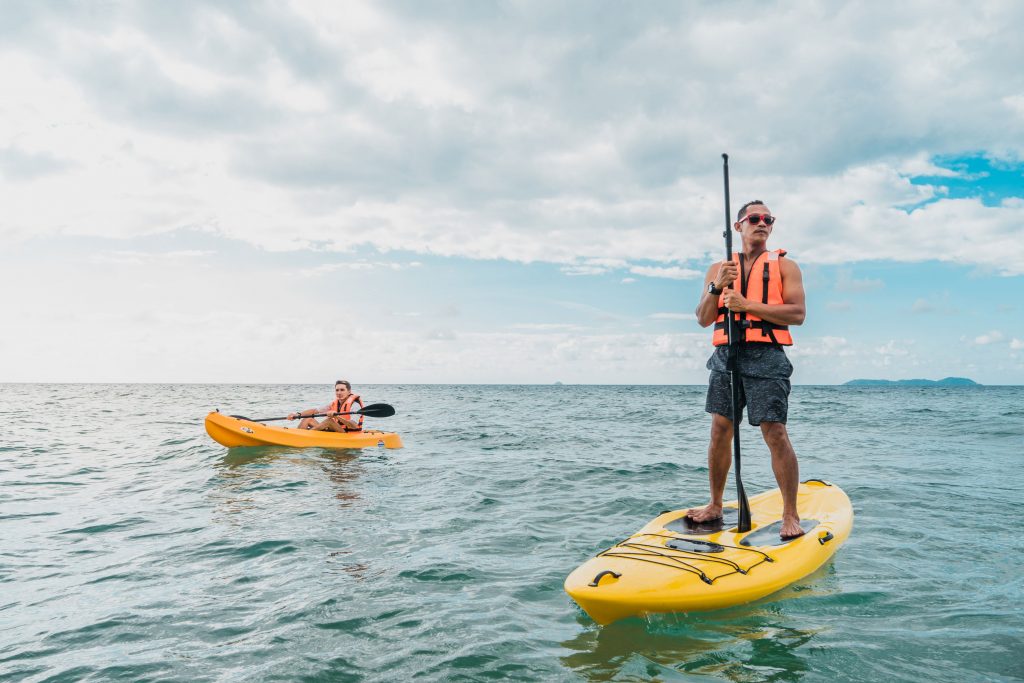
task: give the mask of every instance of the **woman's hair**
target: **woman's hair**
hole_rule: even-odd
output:
[[[335,384],[335,388],[339,385],[343,385],[345,386],[347,390],[351,391],[351,383],[345,380],[337,380]]]

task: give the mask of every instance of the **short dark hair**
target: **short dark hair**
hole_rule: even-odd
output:
[[[755,199],[744,204],[739,210],[737,216],[737,222],[742,221],[746,214],[746,210],[753,205],[764,205],[763,200]]]
[[[348,381],[344,380],[337,380],[335,384],[335,388],[339,385],[343,385],[345,386],[347,390],[351,391],[351,385]]]

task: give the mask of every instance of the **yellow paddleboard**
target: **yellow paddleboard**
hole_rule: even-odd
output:
[[[848,496],[837,486],[816,479],[799,484],[797,505],[805,535],[785,542],[780,539],[782,500],[779,488],[749,498],[753,529],[743,534],[735,532],[737,502],[725,503],[724,520],[716,524],[697,524],[685,519],[686,509],[663,513],[626,540],[602,552],[573,571],[564,582],[565,592],[598,623],[604,625],[626,617],[655,613],[702,611],[719,609],[750,602],[769,595],[810,574],[828,560],[850,534],[854,515]]]
[[[205,423],[206,431],[217,442],[228,447],[266,446],[271,445],[298,447],[313,447],[339,449],[353,449],[371,447],[403,448],[402,440],[398,434],[373,430],[347,433],[320,431],[271,426],[262,423],[238,418],[212,411],[206,416]]]

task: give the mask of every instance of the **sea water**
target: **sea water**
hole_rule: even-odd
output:
[[[42,681],[113,680],[211,681],[372,680],[682,681],[1006,681],[1024,678],[1024,528],[1024,389],[1019,387],[917,388],[794,387],[789,426],[803,477],[829,479],[849,493],[856,515],[852,536],[826,566],[771,598],[721,612],[654,616],[598,627],[562,591],[562,580],[576,565],[635,531],[661,511],[705,503],[707,496],[706,446],[709,429],[702,386],[356,386],[368,402],[393,403],[398,415],[366,425],[401,432],[406,448],[338,452],[282,448],[224,449],[202,429],[208,410],[266,417],[324,404],[332,397],[330,385],[0,385],[0,679]],[[743,425],[744,485],[750,494],[776,486],[758,429]]]

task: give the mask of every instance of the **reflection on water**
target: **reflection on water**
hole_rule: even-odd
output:
[[[383,575],[385,571],[381,570],[371,573],[371,565],[363,561],[353,559],[354,554],[352,550],[337,550],[329,553],[329,565],[332,570],[337,569],[346,574],[358,580],[363,580],[370,577]]]
[[[360,498],[357,486],[358,481],[363,472],[363,468],[357,457],[358,451],[326,451],[318,461],[323,471],[336,489],[334,496],[340,507],[349,507]]]
[[[754,681],[799,681],[809,669],[808,659],[800,652],[822,629],[794,627],[795,618],[782,609],[779,602],[826,597],[834,590],[835,572],[830,562],[804,579],[763,601],[709,613],[648,615],[645,619],[630,618],[599,628],[580,610],[578,622],[589,627],[561,645],[574,652],[560,659],[565,666],[593,681],[650,680],[680,681],[716,679],[741,682]]]
[[[303,453],[300,449],[281,446],[264,446],[266,447],[229,448],[224,450],[224,454],[215,465],[230,476],[231,471],[261,462],[267,462],[276,456],[287,456]]]
[[[358,483],[364,469],[358,459],[360,450],[301,449],[281,446],[268,446],[230,449],[214,464],[217,470],[216,484],[207,494],[216,501],[214,511],[229,516],[273,507],[276,499],[281,498],[278,504],[288,508],[296,506],[296,497],[286,494],[295,489],[326,489],[341,508],[353,507],[360,499]],[[308,508],[311,498],[306,495],[300,497],[301,507]]]
[[[575,653],[561,658],[565,666],[594,681],[655,678],[661,680],[688,680],[696,676],[735,681],[798,681],[809,668],[806,659],[797,651],[814,637],[816,630],[798,629],[784,623],[785,618],[762,606],[752,609],[745,615],[733,609],[715,618],[686,615],[657,615],[644,620],[636,618],[623,620],[602,628],[587,629],[562,645]]]
[[[361,450],[302,449],[280,446],[229,449],[217,462],[217,486],[210,489],[209,496],[216,499],[215,516],[232,525],[252,524],[246,513],[265,519],[283,511],[301,518],[308,518],[311,524],[329,496],[335,500],[335,508],[354,508],[362,499],[358,483],[366,470],[360,459]],[[372,575],[371,566],[350,549],[335,549],[326,553],[326,571],[338,571],[360,580]],[[327,544],[336,546],[345,535],[340,528],[327,532]],[[296,489],[303,489],[301,495],[295,496]]]

